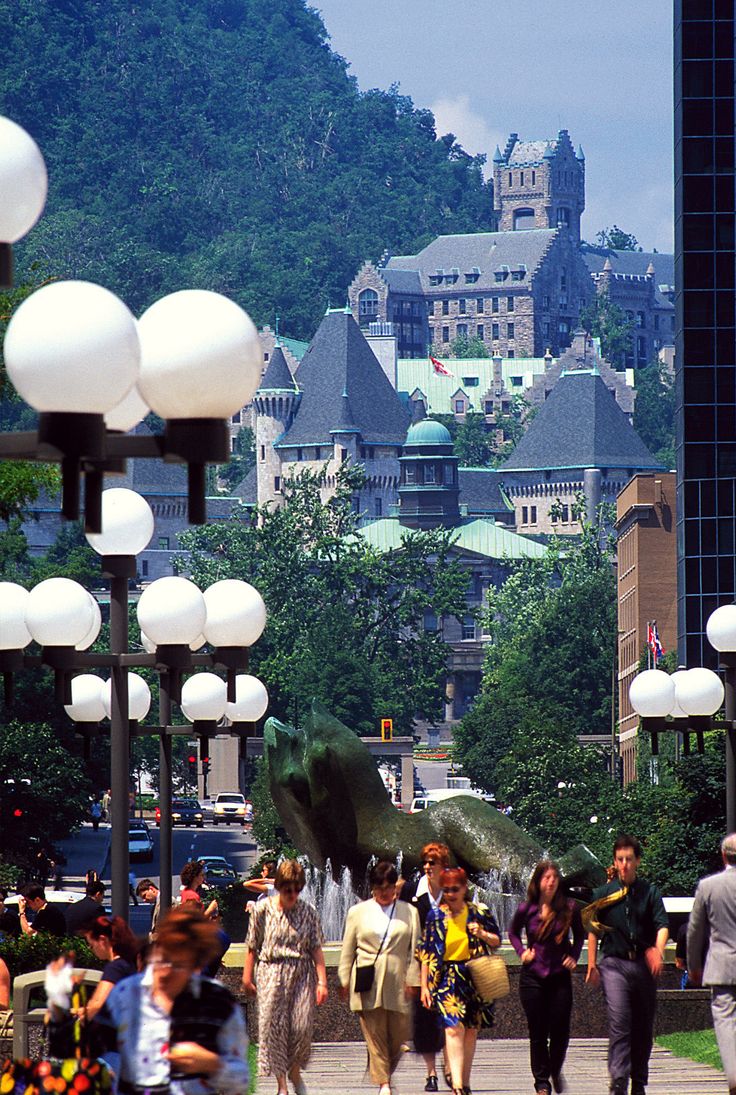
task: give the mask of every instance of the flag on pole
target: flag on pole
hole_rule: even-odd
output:
[[[647,644],[652,653],[654,665],[655,669],[659,659],[665,654],[665,650],[658,634],[656,621],[652,621],[648,623],[647,632]]]
[[[450,377],[455,375],[446,368],[441,362],[430,355],[429,359],[434,368],[434,372],[438,374]]]

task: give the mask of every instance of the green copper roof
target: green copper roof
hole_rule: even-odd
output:
[[[436,420],[426,419],[412,425],[409,429],[404,447],[410,446],[435,445],[452,445],[452,438],[446,427]]]
[[[397,363],[397,391],[411,394],[419,388],[427,399],[427,414],[447,414],[455,412],[452,399],[460,389],[467,396],[475,411],[483,412],[482,399],[486,392],[493,387],[493,360],[489,358],[471,359],[440,359],[452,376],[445,376],[436,372],[429,359],[399,359]],[[511,393],[521,393],[533,384],[534,377],[545,372],[546,363],[544,358],[503,358],[501,364],[501,373],[504,387]],[[464,383],[468,379],[477,380],[477,384]]]
[[[494,522],[477,518],[462,523],[454,530],[457,535],[455,543],[458,548],[489,558],[499,560],[529,557],[542,558],[547,551],[543,545],[517,534]],[[356,532],[379,552],[388,552],[400,549],[403,537],[412,531],[401,525],[398,518],[383,518],[360,527]]]
[[[278,337],[278,343],[288,349],[299,362],[306,352],[309,342],[294,339],[280,335]]]

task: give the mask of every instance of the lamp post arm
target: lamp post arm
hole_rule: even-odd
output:
[[[172,736],[165,732],[160,734],[159,743],[159,793],[160,815],[159,843],[160,879],[160,908],[163,913],[170,908],[172,900],[172,873],[173,869],[171,804],[172,798]],[[171,682],[169,672],[163,672],[160,677],[159,698],[159,722],[161,728],[168,728],[171,717]]]
[[[111,798],[111,856],[112,912],[128,922],[129,856],[128,830],[129,824],[129,707],[127,670],[116,663],[111,669],[111,691],[110,748],[111,770],[110,776]],[[110,611],[110,647],[114,658],[127,652],[128,636],[128,578],[118,576],[111,578]]]

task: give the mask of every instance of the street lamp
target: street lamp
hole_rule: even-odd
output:
[[[13,279],[12,245],[32,228],[42,213],[47,196],[47,174],[43,157],[34,140],[19,126],[8,118],[0,117],[0,287],[10,287]]]

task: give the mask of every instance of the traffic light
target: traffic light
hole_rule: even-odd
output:
[[[22,818],[24,814],[23,808],[17,807],[13,809],[12,814],[13,818],[18,819]]]
[[[196,771],[197,759],[196,755],[189,755],[188,758],[189,767],[190,775],[196,775]]]
[[[205,776],[209,774],[210,770],[210,760],[209,756],[202,756],[202,774]]]
[[[393,722],[391,718],[381,719],[381,737],[382,741],[387,742],[392,741],[393,733]]]

